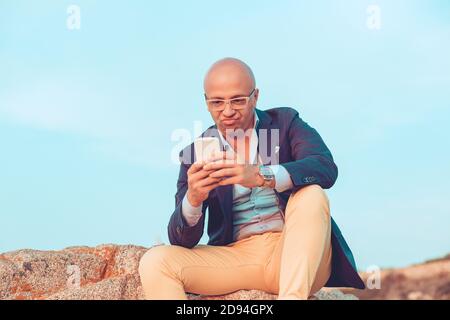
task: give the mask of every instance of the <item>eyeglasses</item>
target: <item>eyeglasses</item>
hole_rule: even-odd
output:
[[[238,97],[230,99],[208,99],[205,93],[205,100],[210,111],[223,111],[225,108],[227,103],[229,103],[232,109],[235,110],[241,110],[245,108],[248,104],[249,101],[254,93],[256,89],[257,88],[254,88],[251,93],[247,96]]]

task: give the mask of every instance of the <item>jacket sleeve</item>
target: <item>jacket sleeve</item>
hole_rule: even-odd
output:
[[[180,168],[177,184],[177,191],[175,195],[175,209],[170,218],[168,226],[168,234],[169,240],[172,245],[179,245],[187,248],[191,248],[198,244],[203,234],[207,201],[203,201],[202,211],[202,215],[197,224],[190,227],[182,214],[182,202],[188,187],[187,176],[187,172],[190,166],[182,162]],[[183,150],[180,154],[180,158],[183,158],[182,155]]]
[[[289,127],[287,137],[289,141],[291,149],[291,155],[294,161],[280,164],[289,172],[294,185],[293,192],[305,186],[313,184],[318,184],[324,189],[332,188],[338,176],[338,170],[330,151],[316,130],[310,126],[300,118],[296,110]]]

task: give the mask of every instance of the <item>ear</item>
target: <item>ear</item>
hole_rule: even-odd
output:
[[[259,95],[259,90],[257,87],[255,90],[254,96],[255,102],[255,106],[257,101],[258,101]]]

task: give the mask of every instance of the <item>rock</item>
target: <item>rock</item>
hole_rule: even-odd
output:
[[[432,299],[445,300],[450,300],[450,254],[442,258],[436,259],[404,268],[381,270],[380,277],[380,288],[371,290],[341,289],[346,293],[352,294],[361,299],[400,300],[428,300]],[[366,283],[371,274],[369,273],[361,273],[361,276]]]
[[[127,275],[119,276],[102,280],[96,283],[78,288],[67,289],[49,296],[45,299],[52,300],[138,300],[143,299],[143,295],[142,288],[139,281],[139,277],[134,275],[129,274]]]
[[[137,299],[142,298],[142,291],[137,271],[140,258],[148,248],[133,246],[102,245],[94,248],[88,247],[70,247],[60,251],[19,250],[0,255],[0,299]]]
[[[148,248],[130,245],[118,245],[108,244],[95,247],[71,247],[57,251],[21,250],[0,254],[0,299],[96,300],[132,300],[144,298],[138,272],[139,261]],[[368,295],[367,290],[332,289],[325,288],[318,292],[310,299],[323,300],[345,300],[362,298],[397,297],[392,290],[394,283],[402,283],[400,287],[406,288],[401,297],[411,299],[432,299],[438,297],[445,297],[450,298],[449,267],[449,260],[445,260],[447,264],[443,266],[434,266],[443,262],[439,260],[427,264],[429,272],[413,270],[397,272],[387,270],[382,276],[382,282],[385,287],[381,290],[372,290]],[[241,290],[226,295],[216,296],[207,296],[188,294],[188,298],[192,300],[271,300],[276,299],[276,295],[256,290]],[[405,286],[409,281],[419,282],[426,278],[426,284],[432,283],[436,284],[434,291],[418,286]],[[440,278],[431,282],[430,277],[434,279],[437,274]]]

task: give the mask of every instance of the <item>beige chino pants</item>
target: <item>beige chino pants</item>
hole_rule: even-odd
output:
[[[224,246],[198,245],[191,249],[173,245],[164,245],[152,247],[145,253],[140,262],[139,271],[146,299],[187,299],[186,292],[205,295],[221,295],[243,289],[257,289],[278,295],[278,299],[306,299],[325,285],[331,273],[331,223],[328,197],[319,185],[309,185],[290,195],[285,212],[285,225],[282,232],[268,232],[248,237]]]

